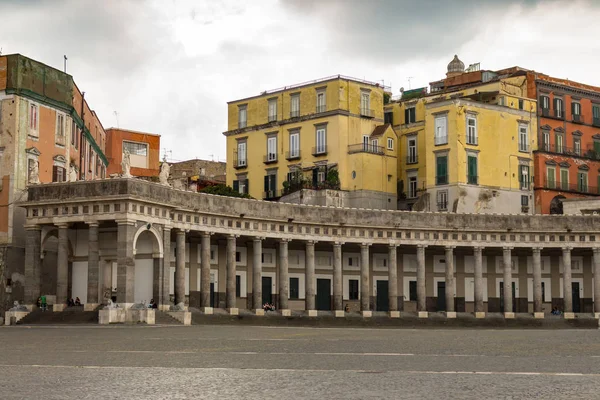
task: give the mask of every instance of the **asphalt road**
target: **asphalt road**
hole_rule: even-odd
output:
[[[0,399],[93,399],[104,398],[135,399],[181,399],[198,398],[223,399],[282,398],[363,399],[367,398],[440,399],[600,398],[600,330],[422,330],[289,328],[226,326],[114,326],[34,327],[0,327],[0,341],[2,345]]]

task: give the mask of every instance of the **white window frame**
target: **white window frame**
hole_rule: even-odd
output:
[[[417,198],[418,186],[418,178],[416,174],[416,173],[407,177],[408,184],[407,191],[407,198],[412,199]]]
[[[29,126],[29,135],[36,137],[39,137],[39,114],[40,108],[38,104],[30,101],[29,106],[28,118]],[[35,119],[33,115],[35,110]]]
[[[394,150],[394,139],[392,138],[387,138],[387,149],[390,150]]]
[[[290,157],[294,158],[299,156],[300,154],[300,133],[296,131],[295,132],[291,132],[289,136],[289,149]]]
[[[583,192],[588,192],[589,190],[589,180],[588,171],[581,170],[577,170],[577,189],[582,191]],[[584,184],[581,184],[580,179],[582,177],[584,177]]]
[[[542,139],[543,137],[542,146],[543,150],[548,151],[550,150],[550,132],[547,130],[542,130]]]
[[[477,117],[473,114],[467,114],[466,121],[466,140],[467,144],[476,145],[478,144],[477,120]],[[473,123],[472,125],[469,123]]]
[[[523,177],[522,183],[521,181],[520,184],[520,189],[523,190],[529,190],[531,184],[530,179],[531,181],[530,174],[530,169],[529,165],[520,164],[519,166],[520,170],[521,170],[519,175]],[[524,174],[523,171],[527,171]]]
[[[574,110],[572,111],[578,111],[573,113],[575,115],[581,116],[581,104],[578,102],[573,102],[574,107],[573,105]]]
[[[447,211],[448,209],[448,190],[437,190],[436,195],[437,205],[438,211]],[[439,204],[445,204],[445,207],[441,208]]]
[[[269,122],[278,120],[277,119],[277,99],[269,99],[268,102],[268,120]]]
[[[561,118],[564,116],[563,103],[563,99],[561,98],[555,98],[557,99],[556,104],[557,106],[555,112],[557,116],[557,117]]]
[[[556,141],[555,150],[557,153],[562,153],[564,150],[564,142],[563,138],[564,138],[562,134],[557,134],[555,137]]]
[[[139,142],[127,140],[123,140],[122,145],[122,152],[125,153],[125,150],[126,144],[130,145],[134,145],[139,149],[143,148],[145,149],[144,154],[141,154],[136,151],[132,152],[131,150],[129,151],[130,155],[134,155],[144,157],[148,157],[149,150],[148,145],[148,143]]]
[[[289,96],[291,97],[290,102],[290,117],[299,117],[300,115],[300,95],[299,93]]]
[[[316,129],[316,153],[319,154],[325,153],[327,150],[327,132],[326,127],[320,127]]]
[[[316,112],[318,113],[325,112],[326,110],[326,94],[325,90],[320,90],[318,91],[317,92],[317,99]]]
[[[518,141],[519,151],[522,152],[529,152],[529,130],[527,125],[523,124],[519,124],[518,131],[519,136],[518,137]]]
[[[246,166],[247,164],[247,142],[245,141],[240,141],[237,143],[238,157],[237,162],[237,166]]]
[[[368,115],[370,114],[370,92],[366,91],[361,91],[361,100],[360,104],[361,108],[361,114]]]
[[[277,159],[277,136],[273,135],[275,136],[271,136],[267,137],[267,160],[270,161],[276,161]]]
[[[573,139],[574,151],[576,155],[581,155],[581,142],[580,138],[577,137]]]
[[[434,122],[434,144],[439,145],[448,144],[447,115],[443,115],[439,115],[435,117]]]
[[[238,111],[238,128],[243,128],[247,127],[247,107],[248,106],[244,105],[243,106],[239,106]]]
[[[418,142],[416,137],[408,137],[407,140],[407,162],[411,164],[417,163],[418,161]],[[411,145],[411,141],[414,141],[414,145]]]

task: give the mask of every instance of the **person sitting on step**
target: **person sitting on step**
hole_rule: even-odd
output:
[[[73,307],[75,304],[74,300],[71,298],[72,299],[68,299],[67,302],[67,306],[69,307]]]
[[[76,297],[76,299],[74,303],[75,306],[80,306],[82,305],[80,300],[79,297]]]

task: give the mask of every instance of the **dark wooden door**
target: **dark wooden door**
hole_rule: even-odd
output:
[[[438,282],[437,285],[437,311],[446,311],[446,302],[445,291],[446,287],[445,282]]]
[[[572,282],[572,299],[573,313],[577,313],[581,312],[580,295],[580,283],[578,282]]]
[[[317,279],[316,284],[317,282],[316,306],[317,310],[331,310],[331,293],[330,289],[331,285],[331,279]]]
[[[265,303],[272,303],[272,278],[270,277],[262,277],[262,304],[260,305],[260,309]]]
[[[377,281],[377,287],[376,285],[377,290],[376,309],[378,311],[389,311],[388,281]]]

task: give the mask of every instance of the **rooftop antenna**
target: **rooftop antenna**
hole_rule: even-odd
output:
[[[64,71],[66,74],[67,70],[67,61],[68,59],[66,55],[62,56],[64,57]]]
[[[209,158],[210,156],[212,160],[214,163],[214,154],[209,154]]]
[[[119,123],[118,117],[118,113],[117,111],[113,111],[114,114],[116,119],[117,124],[117,128],[120,128]]]
[[[409,91],[411,88],[411,80],[415,78],[411,76],[409,77],[407,77],[408,82],[409,86]]]
[[[168,150],[167,148],[163,148],[163,153],[165,161],[167,158],[167,154],[169,154],[171,159],[172,159],[172,150]]]

